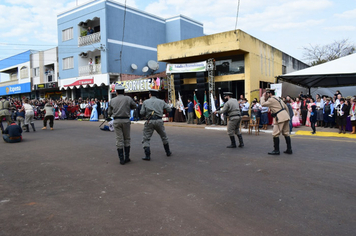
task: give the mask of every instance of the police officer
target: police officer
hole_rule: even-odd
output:
[[[150,140],[154,130],[159,134],[162,140],[167,157],[172,154],[169,147],[168,137],[167,137],[164,126],[164,123],[162,119],[163,113],[164,108],[169,112],[171,111],[171,107],[162,100],[158,98],[159,90],[149,89],[149,99],[145,100],[142,105],[140,112],[141,116],[146,116],[147,120],[144,125],[143,134],[143,142],[142,140],[145,156],[141,159],[149,161],[151,152],[150,151]]]
[[[223,107],[221,110],[213,112],[216,114],[216,113],[221,114],[226,112],[229,116],[229,120],[227,128],[227,132],[229,136],[231,141],[231,145],[227,146],[227,148],[236,148],[235,134],[236,134],[239,140],[239,145],[238,147],[242,148],[244,145],[242,135],[240,129],[241,117],[241,113],[239,105],[239,103],[236,98],[232,98],[233,93],[231,92],[224,92],[224,98],[225,102]]]
[[[2,133],[4,133],[4,128],[2,124],[2,123],[4,116],[9,127],[11,120],[11,116],[9,111],[10,105],[9,101],[7,101],[4,95],[0,101],[0,125]]]
[[[130,161],[129,155],[130,153],[130,128],[131,124],[130,117],[130,113],[131,109],[136,109],[136,104],[131,97],[124,95],[124,87],[120,85],[116,85],[115,88],[117,96],[110,101],[108,107],[108,113],[109,117],[113,117],[114,121],[114,127],[116,135],[116,145],[121,166]]]
[[[270,155],[280,155],[279,146],[279,136],[281,132],[285,137],[286,142],[287,146],[287,150],[283,153],[292,154],[291,141],[289,134],[289,119],[290,121],[289,111],[287,105],[283,101],[283,100],[275,96],[275,89],[267,89],[265,93],[261,96],[261,104],[263,107],[267,107],[271,110],[274,124],[273,129],[272,136],[273,134],[274,150],[268,153]]]

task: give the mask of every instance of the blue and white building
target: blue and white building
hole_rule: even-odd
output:
[[[13,98],[17,98],[19,99],[23,97],[31,97],[31,66],[30,57],[33,51],[29,50],[22,53],[0,60],[0,96],[9,96]]]
[[[203,24],[181,15],[167,19],[132,8],[111,0],[95,0],[79,6],[57,15],[58,33],[58,55],[59,75],[58,84],[64,95],[73,98],[93,98],[93,97],[110,99],[110,85],[114,82],[141,78],[145,79],[154,77],[155,75],[165,73],[165,62],[152,66],[152,62],[157,62],[157,45],[165,43],[203,36]],[[94,31],[88,33],[90,27]],[[88,63],[92,58],[92,63]]]

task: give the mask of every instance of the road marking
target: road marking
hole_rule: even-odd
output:
[[[333,141],[342,142],[355,143],[355,141],[353,140],[338,139],[334,139],[326,137],[322,137],[318,136],[310,137],[300,136],[296,135],[292,135],[293,138],[302,139],[317,140],[315,139],[326,141]]]

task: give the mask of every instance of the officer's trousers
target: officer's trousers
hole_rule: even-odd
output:
[[[241,121],[241,116],[234,116],[229,119],[227,127],[227,132],[229,136],[234,136],[235,134],[237,135],[241,135],[240,125]]]
[[[274,123],[273,129],[272,133],[273,137],[278,137],[282,132],[282,135],[287,136],[289,136],[290,127],[289,126],[289,121],[290,120],[279,123]]]
[[[160,136],[162,140],[163,144],[168,144],[168,138],[165,131],[164,124],[163,120],[151,120],[147,123],[147,121],[144,126],[143,133],[143,137],[142,144],[143,142],[143,147],[150,147],[150,140],[155,129]]]
[[[125,147],[131,146],[130,145],[130,139],[131,141],[130,135],[130,131],[131,121],[128,119],[116,119],[113,124],[116,135],[116,145],[117,149],[122,149]]]

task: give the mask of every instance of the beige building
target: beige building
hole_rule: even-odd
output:
[[[266,43],[240,30],[235,31],[231,31],[200,37],[169,43],[158,45],[158,61],[174,64],[179,62],[179,64],[206,61],[209,59],[215,59],[214,81],[215,85],[215,96],[219,92],[228,91],[232,91],[236,97],[243,95],[250,101],[254,98],[259,98],[260,90],[268,87],[270,83],[276,83],[276,76],[306,68],[308,65],[288,55]],[[199,73],[188,73],[174,74],[174,88],[182,94],[189,97],[195,90],[200,96],[201,101],[203,92],[209,90],[207,72]]]

